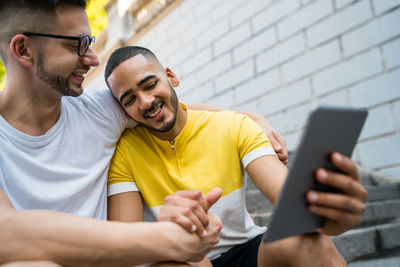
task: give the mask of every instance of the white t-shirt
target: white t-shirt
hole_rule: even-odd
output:
[[[0,115],[0,188],[9,197],[15,209],[47,209],[60,211],[82,216],[103,219],[107,219],[107,175],[109,163],[120,135],[127,125],[128,121],[122,109],[107,89],[101,90],[86,90],[80,97],[63,97],[61,113],[58,122],[43,136],[30,136],[19,131],[10,126]]]

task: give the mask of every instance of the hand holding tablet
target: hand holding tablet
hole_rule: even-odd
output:
[[[367,115],[367,111],[362,109],[323,107],[319,107],[310,114],[303,136],[293,160],[293,164],[289,172],[284,185],[282,189],[266,233],[263,239],[264,242],[270,242],[291,236],[314,231],[322,226],[324,222],[324,217],[316,215],[309,210],[309,204],[306,200],[306,193],[310,190],[340,193],[338,189],[319,183],[315,178],[315,171],[319,168],[330,170],[341,173],[331,162],[330,157],[333,152],[338,152],[350,158],[358,138]],[[346,189],[344,193],[351,195]]]

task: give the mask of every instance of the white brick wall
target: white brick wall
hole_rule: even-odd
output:
[[[245,41],[249,38],[251,34],[250,29],[250,24],[251,23],[247,22],[246,23],[241,25],[234,29],[230,31],[226,35],[219,39],[215,41],[214,45],[213,43],[214,51],[215,55],[218,55],[227,51],[231,49],[241,43]]]
[[[399,5],[399,1],[397,0],[373,0],[373,6],[374,4],[376,14],[380,14],[389,10],[390,9],[395,7]]]
[[[370,113],[353,157],[362,165],[390,174],[400,179],[400,0],[228,0],[224,1],[206,0],[184,0],[184,2],[137,42],[155,50],[163,62],[169,64],[181,78],[181,85],[176,89],[182,101],[187,103],[206,102],[237,109],[243,109],[264,114],[285,137],[289,149],[296,149],[309,111],[316,104],[362,107],[368,108]]]
[[[400,8],[387,14],[384,14],[371,20],[370,22],[342,36],[342,38],[345,56],[349,56],[381,43],[397,36],[400,34]]]
[[[333,6],[331,0],[318,0],[320,1],[315,1],[309,5],[302,8],[293,13],[284,20],[278,24],[278,30],[280,38],[284,38],[290,36],[295,33],[301,30],[325,17],[333,12]]]
[[[382,168],[397,165],[400,160],[400,150],[398,149],[400,142],[400,134],[398,133],[394,135],[388,135],[373,141],[369,141],[359,144],[361,162],[365,163],[364,164],[373,168]]]
[[[278,69],[270,72],[263,74],[235,88],[236,100],[236,105],[258,97],[266,92],[270,91],[272,89],[280,87],[280,75]]]
[[[229,70],[225,73],[220,75],[220,76],[215,78],[216,93],[220,92],[238,85],[242,82],[253,77],[254,75],[254,65],[253,61],[247,61],[247,62],[239,65]]]
[[[399,54],[400,48],[400,39],[396,39],[396,40],[385,45],[383,47],[384,58],[386,63],[386,67],[390,69],[399,65],[400,65],[400,52]]]
[[[245,42],[238,46],[234,47],[233,54],[233,59],[235,65],[242,61],[260,53],[262,51],[270,47],[276,43],[276,34],[274,29],[271,28],[263,32],[250,39],[249,41]]]
[[[282,66],[283,77],[285,82],[289,82],[300,77],[303,77],[308,75],[327,66],[339,61],[341,57],[340,52],[339,42],[335,39],[334,41],[319,47],[292,60]]]
[[[299,54],[305,50],[305,43],[303,34],[298,34],[290,39],[276,45],[256,57],[257,68],[259,72],[270,69],[270,68],[275,67],[280,64],[290,59]]]
[[[263,12],[251,18],[255,33],[264,28],[273,26],[275,23],[288,15],[301,6],[298,1],[288,0],[283,0],[281,1],[277,1],[273,4],[265,7]],[[259,3],[263,1],[258,0]]]
[[[392,109],[390,105],[386,105],[374,108],[369,111],[369,115],[367,119],[364,127],[360,136],[360,140],[371,139],[369,138],[379,136],[389,134],[395,131],[394,119],[392,115]],[[385,117],[387,119],[381,119]]]
[[[354,0],[335,0],[335,4],[337,9],[340,9],[345,6],[352,2],[354,2]],[[381,0],[377,0],[379,1]]]
[[[394,100],[400,98],[400,69],[390,72],[382,74],[377,77],[360,83],[350,88],[350,94],[353,106],[358,107],[373,107],[377,105],[383,105],[389,103]]]
[[[380,54],[378,49],[374,49],[354,58],[349,60],[345,60],[334,66],[314,75],[313,77],[316,94],[320,95],[325,93],[354,83],[367,78],[376,74],[384,70]]]
[[[324,20],[314,26],[312,26],[307,29],[308,40],[310,46],[314,46],[332,38],[336,37],[346,31],[366,21],[371,19],[373,15],[371,6],[368,1],[362,1],[358,3],[351,6],[350,7],[336,13]]]

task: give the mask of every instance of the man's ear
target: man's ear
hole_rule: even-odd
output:
[[[167,77],[170,83],[173,87],[178,87],[180,82],[179,81],[179,80],[176,75],[170,68],[166,67],[165,70]]]
[[[27,67],[32,66],[33,64],[32,44],[32,42],[25,36],[21,34],[17,34],[11,39],[9,47],[9,50],[12,56],[21,64]]]

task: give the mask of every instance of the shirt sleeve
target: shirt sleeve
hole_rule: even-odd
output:
[[[138,187],[137,187],[131,167],[128,163],[124,156],[123,148],[123,144],[119,143],[118,144],[110,164],[108,175],[108,196],[109,196],[121,193],[135,191],[139,191]]]
[[[235,142],[237,145],[238,152],[244,168],[250,163],[254,160],[262,156],[268,155],[272,155],[277,156],[272,146],[270,141],[262,130],[258,125],[258,124],[248,117],[242,114],[235,114],[234,125],[234,134]]]
[[[121,106],[118,102],[113,96],[109,89],[85,89],[85,94],[84,96],[86,100],[85,104],[89,109],[91,111],[98,116],[106,123],[113,125],[113,128],[118,128],[122,132],[126,128],[132,128],[136,126],[136,122],[132,120],[128,119],[127,115]]]

